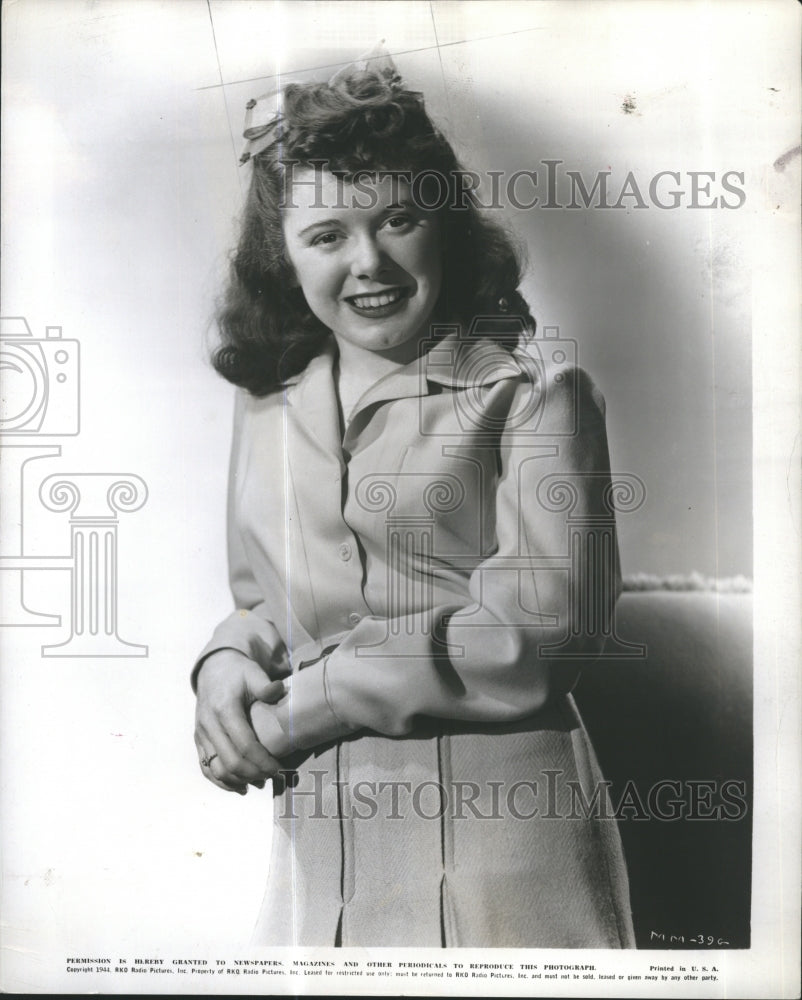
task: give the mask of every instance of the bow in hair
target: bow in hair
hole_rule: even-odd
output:
[[[283,90],[275,89],[255,99],[249,100],[246,106],[246,113],[243,133],[246,143],[239,162],[243,164],[266,148],[271,142],[273,129],[281,120],[283,97]]]
[[[274,128],[279,124],[282,118],[283,102],[283,88],[275,88],[256,99],[252,99],[247,102],[243,134],[246,141],[240,160],[242,165],[264,150],[272,141]],[[328,86],[333,87],[343,84],[348,78],[356,73],[363,73],[369,69],[383,76],[392,84],[399,84],[401,79],[391,57],[385,48],[383,39],[370,50],[337,71],[328,81]]]

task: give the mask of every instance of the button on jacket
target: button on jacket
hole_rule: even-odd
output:
[[[592,609],[577,607],[577,594],[612,605],[619,585],[614,530],[596,550],[585,526],[610,521],[608,459],[602,398],[585,372],[564,362],[565,351],[540,352],[532,345],[509,352],[487,339],[468,340],[451,333],[417,361],[381,379],[361,398],[342,435],[336,398],[333,342],[284,390],[260,399],[238,394],[229,492],[229,561],[236,610],[218,626],[199,659],[228,646],[254,658],[275,677],[268,621],[286,641],[292,664],[287,695],[276,708],[294,768],[275,800],[276,822],[268,890],[254,941],[261,944],[428,946],[630,947],[633,943],[625,868],[615,821],[586,809],[603,778],[569,692],[578,672],[601,651],[602,640],[577,625]]]

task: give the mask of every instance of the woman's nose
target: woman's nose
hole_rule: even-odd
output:
[[[382,250],[378,245],[374,237],[365,235],[356,240],[353,245],[353,253],[351,261],[351,275],[357,278],[374,278],[378,276],[379,272],[385,269],[388,263]]]

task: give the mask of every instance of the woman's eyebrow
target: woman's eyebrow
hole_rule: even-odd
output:
[[[342,224],[342,218],[331,218],[318,221],[307,226],[300,230],[297,235],[303,237],[311,232],[321,229],[332,227],[336,227]],[[401,199],[385,206],[381,208],[381,215],[401,209],[408,210],[413,210],[417,207],[412,199]]]
[[[327,219],[325,220],[321,220],[310,225],[299,231],[298,236],[302,237],[312,231],[320,229],[339,225],[342,220],[332,219]]]

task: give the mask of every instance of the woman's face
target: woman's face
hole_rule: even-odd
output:
[[[442,276],[442,243],[438,216],[414,206],[408,185],[401,177],[361,178],[355,186],[324,171],[317,174],[310,168],[295,172],[283,213],[283,229],[289,257],[309,307],[323,324],[331,329],[341,348],[387,353],[397,360],[408,361],[415,357],[419,340],[428,334],[428,326],[440,291]]]

